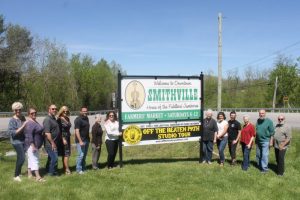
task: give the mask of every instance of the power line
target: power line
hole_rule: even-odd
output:
[[[239,68],[243,68],[256,63],[260,63],[260,62],[265,60],[275,55],[277,55],[285,51],[286,51],[286,50],[298,45],[299,43],[300,45],[300,41],[298,41],[281,49],[274,52],[273,53],[263,57],[249,62],[249,63],[238,66],[230,69],[226,70],[226,72],[231,72],[229,71],[235,70]]]

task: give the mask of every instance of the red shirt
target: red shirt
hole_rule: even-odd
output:
[[[250,123],[246,124],[248,125],[244,125],[243,129],[241,131],[241,138],[240,142],[245,144],[248,145],[250,141],[251,137],[255,137],[256,133],[255,135],[255,130],[254,126]],[[252,141],[252,143],[251,146],[253,143]]]

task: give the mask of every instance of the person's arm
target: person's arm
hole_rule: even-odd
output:
[[[64,145],[66,145],[69,143],[67,142],[68,132],[66,131],[67,125],[68,127],[68,122],[66,121],[63,120],[65,119],[60,119],[59,118],[58,123],[60,126],[62,134],[62,140]]]
[[[105,126],[106,132],[108,135],[116,136],[120,136],[121,134],[118,129],[118,126],[114,126],[114,125],[107,122],[106,122],[104,126]]]
[[[43,122],[44,130],[46,138],[49,142],[51,145],[53,151],[56,150],[57,146],[56,148],[56,144],[55,144],[53,139],[52,138],[50,126],[51,122],[49,121],[48,117],[46,117]]]
[[[82,140],[81,139],[79,129],[75,129],[75,137],[78,139],[80,146],[83,146],[84,144]]]
[[[250,149],[252,145],[252,143],[255,137],[255,129],[253,125],[251,123],[249,126],[249,131],[251,136],[250,141],[247,145],[246,145],[248,149]]]
[[[56,145],[53,139],[52,138],[51,133],[49,132],[45,132],[46,138],[50,143],[53,151],[57,149]]]
[[[282,150],[284,149],[286,145],[290,142],[291,138],[291,131],[289,127],[287,127],[286,130],[285,136],[286,136],[285,140],[280,143],[279,145],[279,149]]]
[[[233,144],[235,144],[239,142],[241,135],[241,125],[238,121],[237,125],[238,124],[237,130],[238,128],[238,133],[237,137],[233,142]]]
[[[233,144],[235,144],[239,142],[241,135],[241,130],[238,130],[238,134],[237,137],[233,142]]]
[[[212,121],[213,123],[214,128],[213,126],[213,128],[215,132],[214,133],[214,142],[215,144],[217,140],[218,128],[216,121],[215,121],[212,119],[210,119],[214,121]]]
[[[227,132],[229,125],[228,127],[228,122],[224,127],[224,129],[222,133],[218,133],[217,138],[222,138]]]
[[[80,119],[77,117],[74,122],[75,126],[75,136],[77,139],[80,145],[81,146],[85,145],[84,144],[81,138],[79,129],[80,127]]]
[[[97,138],[97,134],[98,130],[96,129],[98,129],[98,125],[96,124],[97,122],[93,125],[92,130],[92,135],[93,141],[96,147],[96,149],[99,145]]]
[[[24,134],[28,135],[27,136],[29,145],[32,147],[33,151],[35,151],[36,150],[34,141],[35,127],[32,123],[27,123],[27,124],[24,129]]]
[[[214,135],[214,143],[216,143],[217,139],[217,132],[215,132]]]
[[[253,135],[250,139],[250,142],[246,145],[248,149],[250,149],[252,145],[253,139],[254,141],[254,139]]]
[[[17,125],[17,121],[15,120],[10,120],[9,123],[8,127],[8,131],[9,135],[11,135],[13,137],[18,134],[22,132],[23,128],[24,129],[27,122],[26,120],[19,128]]]

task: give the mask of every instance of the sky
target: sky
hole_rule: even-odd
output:
[[[122,69],[126,71],[128,75],[181,75],[185,76],[212,73],[217,74],[218,70],[218,13],[222,13],[222,70],[223,76],[236,72],[242,73],[250,67],[255,70],[272,69],[279,54],[295,60],[300,54],[300,1],[294,0],[148,0],[30,0],[23,1],[13,0],[0,0],[0,12],[4,17],[6,23],[18,24],[25,27],[31,31],[32,35],[52,40],[64,45],[67,49],[70,57],[72,53],[81,53],[91,56],[97,63],[102,57],[109,62],[114,61],[121,65]]]

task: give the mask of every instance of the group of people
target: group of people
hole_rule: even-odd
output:
[[[23,105],[19,102],[12,103],[12,109],[14,113],[13,117],[9,120],[8,130],[11,142],[16,151],[17,157],[15,171],[14,180],[20,182],[21,180],[20,176],[22,167],[24,163],[26,152],[28,159],[28,177],[33,178],[35,174],[35,180],[41,182],[46,181],[41,176],[39,172],[39,150],[43,144],[48,156],[46,167],[49,176],[53,176],[57,175],[58,156],[62,156],[63,169],[66,175],[72,174],[69,167],[69,159],[71,152],[70,129],[72,125],[70,118],[70,112],[67,106],[62,106],[59,111],[54,103],[48,107],[48,114],[44,119],[41,125],[37,120],[37,110],[34,108],[28,108],[28,118],[26,119],[22,114]],[[105,129],[105,141],[108,153],[107,162],[108,169],[115,167],[114,161],[117,153],[120,135],[118,122],[116,113],[113,111],[109,111],[106,116],[104,123],[102,123],[102,119],[99,114],[95,116],[95,123],[92,127],[92,138],[91,142],[92,150],[92,168],[96,170],[99,169],[99,161],[102,143],[102,137]],[[77,150],[76,171],[79,174],[84,174],[86,167],[86,157],[88,152],[90,140],[89,132],[90,126],[88,115],[88,108],[83,106],[80,111],[80,115],[74,120],[75,140]]]
[[[285,116],[281,114],[278,117],[278,122],[275,127],[270,119],[266,117],[266,110],[259,110],[259,117],[255,125],[250,122],[249,116],[243,116],[243,128],[236,118],[236,114],[233,110],[230,114],[230,120],[226,121],[226,117],[224,112],[218,112],[216,121],[212,116],[212,110],[206,110],[206,116],[203,121],[203,128],[200,143],[201,162],[211,164],[214,144],[217,144],[219,155],[219,165],[224,167],[225,159],[224,151],[228,143],[232,166],[236,164],[236,149],[240,142],[243,154],[242,169],[246,171],[250,165],[250,154],[254,141],[256,145],[256,159],[258,168],[265,174],[268,170],[269,147],[274,146],[277,166],[277,174],[281,176],[284,174],[285,168],[284,162],[286,151],[289,146],[291,138],[291,129],[285,122]],[[14,179],[16,181],[21,181],[20,175],[25,159],[25,153],[27,153],[28,161],[28,177],[31,178],[35,175],[35,179],[40,182],[46,181],[41,176],[39,172],[39,150],[43,144],[48,156],[46,167],[49,176],[53,176],[57,175],[58,156],[62,156],[63,169],[67,175],[71,173],[69,166],[69,159],[71,152],[70,129],[72,125],[70,118],[70,112],[67,106],[62,106],[58,111],[57,106],[53,104],[48,107],[48,114],[41,125],[37,120],[37,110],[34,108],[28,108],[28,118],[26,119],[22,114],[23,105],[19,102],[12,103],[13,117],[9,120],[8,130],[11,142],[16,151],[17,156]],[[107,159],[107,166],[110,170],[115,167],[114,163],[118,148],[120,137],[122,133],[119,130],[119,124],[115,111],[109,111],[103,124],[100,114],[95,116],[95,123],[92,127],[92,169],[99,169],[98,163],[101,151],[102,137],[105,129],[105,142],[108,154]],[[77,150],[76,171],[79,174],[84,174],[86,167],[86,158],[88,151],[90,140],[89,132],[90,126],[88,115],[88,108],[83,106],[80,111],[80,115],[74,120],[75,140]]]
[[[243,116],[243,126],[242,128],[241,123],[236,120],[236,115],[235,111],[230,112],[230,118],[227,122],[224,112],[219,112],[217,115],[217,120],[212,118],[213,110],[207,110],[205,119],[203,121],[203,131],[201,137],[200,154],[201,152],[201,162],[211,164],[214,144],[215,142],[217,145],[219,156],[219,165],[224,167],[225,158],[224,153],[227,143],[231,159],[231,165],[236,165],[236,149],[239,142],[241,145],[243,156],[243,160],[241,166],[243,170],[247,171],[250,165],[250,154],[254,141],[256,145],[256,159],[258,168],[264,173],[268,172],[269,147],[274,146],[277,166],[277,174],[280,176],[284,175],[285,169],[284,161],[286,152],[291,140],[291,130],[285,121],[285,116],[281,114],[278,117],[278,121],[275,127],[270,119],[266,117],[266,110],[262,109],[259,112],[259,117],[255,125],[251,123],[248,115]]]

